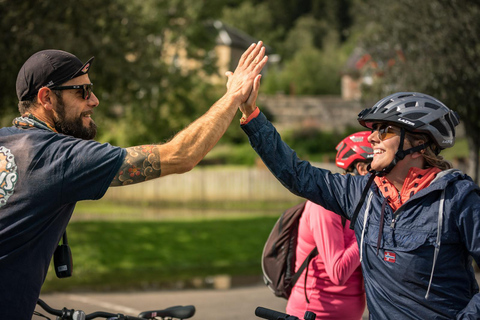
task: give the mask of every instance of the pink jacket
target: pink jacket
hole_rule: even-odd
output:
[[[309,264],[306,291],[310,303],[306,303],[304,287],[304,274],[300,277],[293,289],[287,304],[286,312],[303,320],[305,311],[311,311],[317,313],[317,319],[335,319],[356,320],[361,319],[365,306],[365,293],[359,258],[359,251],[353,230],[349,230],[349,221],[343,226],[340,216],[329,211],[318,205],[308,201],[299,223],[299,236],[296,254],[297,256],[296,269],[298,269],[306,257],[316,245],[319,253]]]

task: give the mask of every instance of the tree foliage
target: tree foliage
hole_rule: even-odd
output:
[[[279,92],[302,95],[333,94],[340,94],[340,71],[347,58],[347,50],[346,46],[352,21],[350,12],[351,0],[334,1],[330,0],[313,1],[309,0],[295,1],[287,0],[269,1],[250,1],[246,0],[239,5],[226,6],[223,11],[222,19],[226,22],[249,33],[256,38],[262,39],[274,49],[282,58],[281,64],[270,68],[262,86],[262,91],[271,94]]]
[[[480,145],[480,92],[477,87],[480,82],[480,24],[480,5],[479,1],[461,0],[436,0],[426,1],[400,0],[395,2],[359,1],[356,11],[359,19],[358,27],[363,30],[363,46],[376,62],[379,85],[376,94],[382,96],[393,91],[419,91],[437,97],[447,105],[459,113],[465,127],[471,153],[470,166],[474,177],[478,182],[478,157]]]
[[[196,2],[185,0],[156,1],[152,0],[137,1],[117,0],[82,0],[81,5],[74,0],[56,1],[51,0],[39,1],[27,1],[0,0],[0,10],[2,17],[0,24],[3,40],[0,44],[0,54],[4,62],[0,66],[0,91],[2,124],[7,126],[16,112],[15,80],[19,69],[25,60],[36,51],[53,48],[72,52],[83,61],[95,56],[90,76],[95,85],[94,91],[102,102],[95,111],[101,134],[112,143],[121,145],[154,142],[167,138],[188,124],[191,120],[209,107],[214,99],[212,89],[205,83],[198,80],[198,73],[214,70],[210,67],[214,61],[208,54],[214,43],[214,35],[208,34],[204,25],[206,20],[217,15],[220,1]],[[189,58],[198,62],[198,67],[187,71],[178,69],[173,58],[185,47]],[[167,55],[167,45],[177,51]]]

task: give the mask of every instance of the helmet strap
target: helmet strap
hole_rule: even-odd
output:
[[[376,171],[376,175],[379,176],[384,176],[387,174],[391,172],[391,171],[399,161],[403,160],[407,155],[420,151],[427,148],[431,143],[430,141],[427,142],[418,146],[410,148],[406,150],[403,150],[405,137],[405,129],[401,127],[400,139],[400,143],[397,151],[395,155],[395,157],[389,165],[380,171]]]
[[[427,142],[418,146],[403,150],[403,143],[405,136],[405,130],[401,127],[401,140],[398,151],[396,153],[395,157],[391,163],[385,168],[380,171],[376,171],[371,169],[371,164],[368,164],[367,169],[371,175],[370,176],[363,191],[360,199],[356,207],[351,219],[350,229],[354,229],[357,218],[360,210],[365,200],[367,193],[371,186],[373,182],[375,177],[382,177],[389,173],[393,169],[397,162],[403,160],[406,155],[414,153],[426,148],[431,144],[431,142]]]

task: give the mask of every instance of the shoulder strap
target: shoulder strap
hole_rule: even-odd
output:
[[[305,259],[299,269],[293,276],[291,280],[291,285],[292,289],[293,287],[298,280],[300,276],[307,267],[307,271],[305,275],[305,284],[304,288],[305,292],[305,296],[307,303],[309,303],[308,296],[307,298],[306,291],[306,282],[308,270],[308,266],[311,260],[317,255],[318,255],[318,249],[315,247],[309,254]]]
[[[360,199],[352,216],[350,220],[350,229],[354,230],[354,229],[358,215],[360,210],[363,205],[365,199],[370,187],[372,184],[376,175],[374,172],[372,172],[363,191]]]

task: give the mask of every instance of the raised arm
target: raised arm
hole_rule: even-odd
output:
[[[206,154],[211,150],[225,132],[241,104],[246,101],[250,94],[255,79],[267,62],[268,58],[265,54],[265,49],[260,41],[258,44],[252,44],[243,54],[234,73],[229,79],[229,84],[226,94],[215,103],[206,113],[180,132],[165,144],[137,146],[126,148],[127,154],[123,164],[113,180],[110,186],[119,186],[137,183],[175,173],[183,173],[190,170],[201,161]]]

